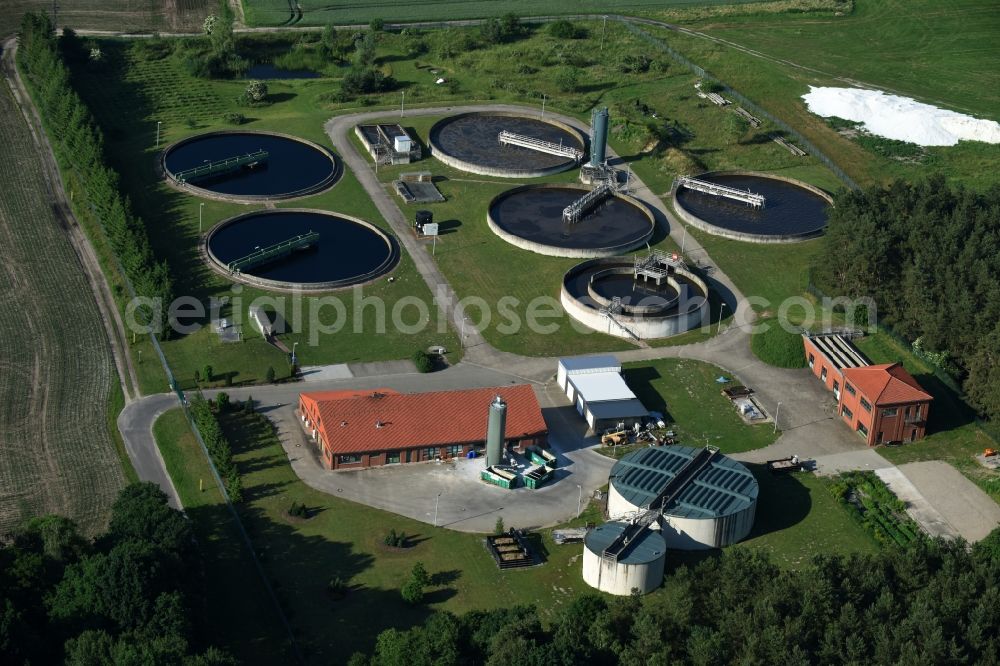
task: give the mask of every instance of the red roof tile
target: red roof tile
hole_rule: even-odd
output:
[[[548,432],[533,388],[527,384],[491,388],[411,394],[399,394],[391,390],[303,393],[300,397],[304,401],[317,403],[319,418],[317,427],[332,452],[339,455],[386,451],[484,441],[486,436],[489,403],[499,394],[508,405],[506,431],[507,439],[537,436]]]
[[[876,406],[900,404],[933,400],[932,396],[923,390],[917,381],[898,363],[843,369],[845,380],[849,381]]]

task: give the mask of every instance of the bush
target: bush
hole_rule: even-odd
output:
[[[227,123],[233,125],[241,125],[246,122],[246,118],[244,114],[237,112],[228,112],[223,114],[223,120]]]
[[[761,326],[767,329],[753,334],[751,341],[751,348],[754,354],[762,361],[773,366],[783,368],[802,368],[807,366],[801,334],[787,331],[774,319],[769,319],[761,322]]]
[[[548,33],[553,37],[560,39],[580,39],[586,37],[586,30],[567,20],[558,20],[550,24],[548,28]]]
[[[266,372],[266,377],[265,375],[266,382],[271,383],[275,382],[275,371],[273,367],[269,367]]]
[[[251,414],[255,412],[254,403],[252,396],[249,396],[243,404],[242,409],[243,413],[247,414]]]
[[[412,359],[418,371],[422,373],[427,373],[432,371],[434,367],[434,363],[433,359],[429,354],[422,350],[418,350],[413,355]]]
[[[494,530],[494,535],[502,535],[505,531],[505,527],[504,523],[503,518],[498,516],[495,523]]]
[[[289,516],[303,519],[307,519],[309,516],[308,508],[303,504],[296,501],[293,501],[287,512]]]
[[[385,537],[383,541],[386,546],[397,548],[406,548],[407,539],[405,533],[395,531],[395,529],[391,529],[389,533]]]
[[[575,92],[579,86],[580,78],[580,70],[574,67],[570,66],[561,68],[554,77],[554,82],[561,92]]]
[[[231,405],[230,396],[225,392],[221,392],[216,395],[216,403],[219,413],[224,412],[229,410]]]
[[[390,77],[386,77],[381,71],[372,67],[354,68],[345,75],[341,83],[341,89],[348,94],[368,94],[382,92],[390,89],[394,83]]]
[[[209,364],[205,364],[207,365],[203,366],[202,375],[206,382],[211,382],[214,376],[213,371],[213,367]]]
[[[260,104],[264,102],[268,95],[268,88],[265,82],[257,80],[252,80],[248,85],[245,92],[245,97],[248,103],[252,105]]]
[[[402,597],[407,604],[416,605],[422,602],[424,594],[423,588],[412,580],[410,580],[402,587],[401,592]]]
[[[335,598],[343,598],[350,591],[350,587],[346,580],[339,576],[331,578],[327,586],[328,593]]]

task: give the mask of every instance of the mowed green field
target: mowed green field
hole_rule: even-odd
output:
[[[601,14],[611,12],[627,13],[644,10],[653,10],[671,6],[747,4],[761,0],[612,0],[551,0],[545,4],[527,0],[507,0],[503,3],[492,0],[472,0],[465,2],[450,0],[414,0],[408,3],[395,0],[350,0],[332,3],[327,0],[301,0],[296,3],[289,0],[242,0],[247,23],[256,26],[288,25],[293,24],[309,25],[366,23],[375,18],[391,21],[417,21],[470,19],[497,16],[504,13],[513,12],[522,16],[572,14]],[[292,11],[295,4],[302,12]]]
[[[205,16],[217,6],[216,0],[58,0],[58,26],[70,26],[77,30],[86,29],[131,32],[172,31],[187,31],[199,29]],[[53,4],[52,0],[3,0],[0,4],[0,38],[13,34],[17,31],[22,15],[26,12],[43,11],[51,14]]]
[[[59,219],[53,214],[35,144],[5,81],[0,82],[0,142],[5,156],[0,162],[0,300],[4,311],[0,321],[0,535],[8,531],[24,518],[55,512],[76,520],[87,534],[104,530],[108,508],[126,480],[109,431],[108,407],[115,376],[107,337],[91,289]]]
[[[1000,120],[1000,10],[995,0],[855,0],[855,12],[844,16],[746,16],[691,26],[701,31],[779,58],[920,99],[925,102]]]

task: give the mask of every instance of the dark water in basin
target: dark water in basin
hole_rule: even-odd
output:
[[[826,226],[828,202],[817,194],[796,185],[775,179],[740,175],[711,175],[697,177],[699,179],[763,195],[766,201],[762,209],[754,209],[741,202],[682,188],[677,193],[678,202],[687,210],[706,222],[722,228],[744,233],[776,235],[817,233]]]
[[[640,239],[650,232],[652,224],[644,211],[633,204],[618,198],[609,198],[590,212],[576,224],[564,224],[562,217],[563,209],[585,194],[585,190],[569,188],[541,188],[515,192],[498,200],[491,208],[491,215],[498,226],[508,232],[530,241],[563,248],[594,249],[619,246]]]
[[[172,149],[165,157],[166,168],[173,173],[200,166],[207,161],[215,161],[263,150],[269,152],[267,162],[254,168],[194,181],[191,185],[217,193],[235,196],[276,196],[287,195],[318,186],[336,173],[336,163],[331,155],[299,141],[275,135],[237,132],[222,134],[211,134],[196,138]]]
[[[246,273],[262,278],[299,283],[346,281],[391,267],[395,260],[395,253],[385,239],[373,230],[349,220],[332,215],[307,212],[285,212],[275,211],[256,214],[222,228],[210,238],[210,249],[223,264],[251,254],[257,246],[266,247],[314,230],[321,235],[318,244],[306,250],[299,250],[280,260],[251,269]]]
[[[526,117],[513,117],[486,115],[472,115],[443,120],[432,128],[432,138],[442,151],[466,162],[486,167],[519,170],[534,170],[571,164],[572,160],[562,156],[548,154],[517,146],[499,144],[498,135],[503,130],[583,150],[584,146],[570,133],[550,123]]]

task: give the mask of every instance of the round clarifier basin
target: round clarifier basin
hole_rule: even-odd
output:
[[[766,199],[763,207],[755,208],[737,200],[709,194],[682,186],[675,188],[673,205],[683,220],[709,233],[739,240],[764,243],[793,242],[813,238],[822,234],[826,226],[828,209],[832,203],[831,197],[821,190],[797,180],[760,173],[727,171],[701,174],[696,179],[762,195]]]
[[[563,221],[563,210],[588,192],[589,188],[567,185],[528,185],[511,189],[495,197],[488,208],[487,220],[492,230],[505,240],[519,247],[544,255],[580,258],[614,256],[644,245],[652,237],[655,227],[655,220],[650,211],[638,200],[619,194],[610,196],[588,211],[578,222],[568,223]]]
[[[277,289],[327,290],[367,282],[391,270],[398,262],[399,252],[396,240],[367,222],[341,214],[305,209],[281,209],[244,214],[222,222],[210,232],[205,242],[208,256],[214,268],[235,280]],[[314,231],[320,237],[306,248],[293,250],[282,257],[237,271],[230,271],[230,264],[259,250],[264,250]]]
[[[335,184],[340,172],[337,159],[331,152],[317,144],[288,135],[267,132],[245,131],[223,131],[206,133],[182,140],[166,148],[162,157],[162,167],[171,184],[203,196],[243,201],[286,199],[314,194]],[[253,154],[265,150],[266,157],[258,161],[240,165],[234,169],[203,176],[195,175],[181,182],[185,172],[205,165]]]
[[[464,171],[484,175],[517,178],[545,176],[570,169],[578,163],[574,158],[540,151],[516,145],[499,143],[499,134],[504,131],[584,151],[586,141],[577,130],[561,122],[511,113],[493,112],[460,114],[440,120],[431,128],[429,136],[432,154],[445,164]]]
[[[682,333],[709,322],[707,283],[686,268],[674,267],[669,275],[661,277],[658,285],[653,278],[634,277],[634,260],[623,258],[597,258],[576,265],[565,274],[561,291],[561,303],[570,316],[591,328],[614,336],[629,339],[644,339],[668,337]],[[620,299],[620,307],[609,318],[606,313],[616,298]]]

